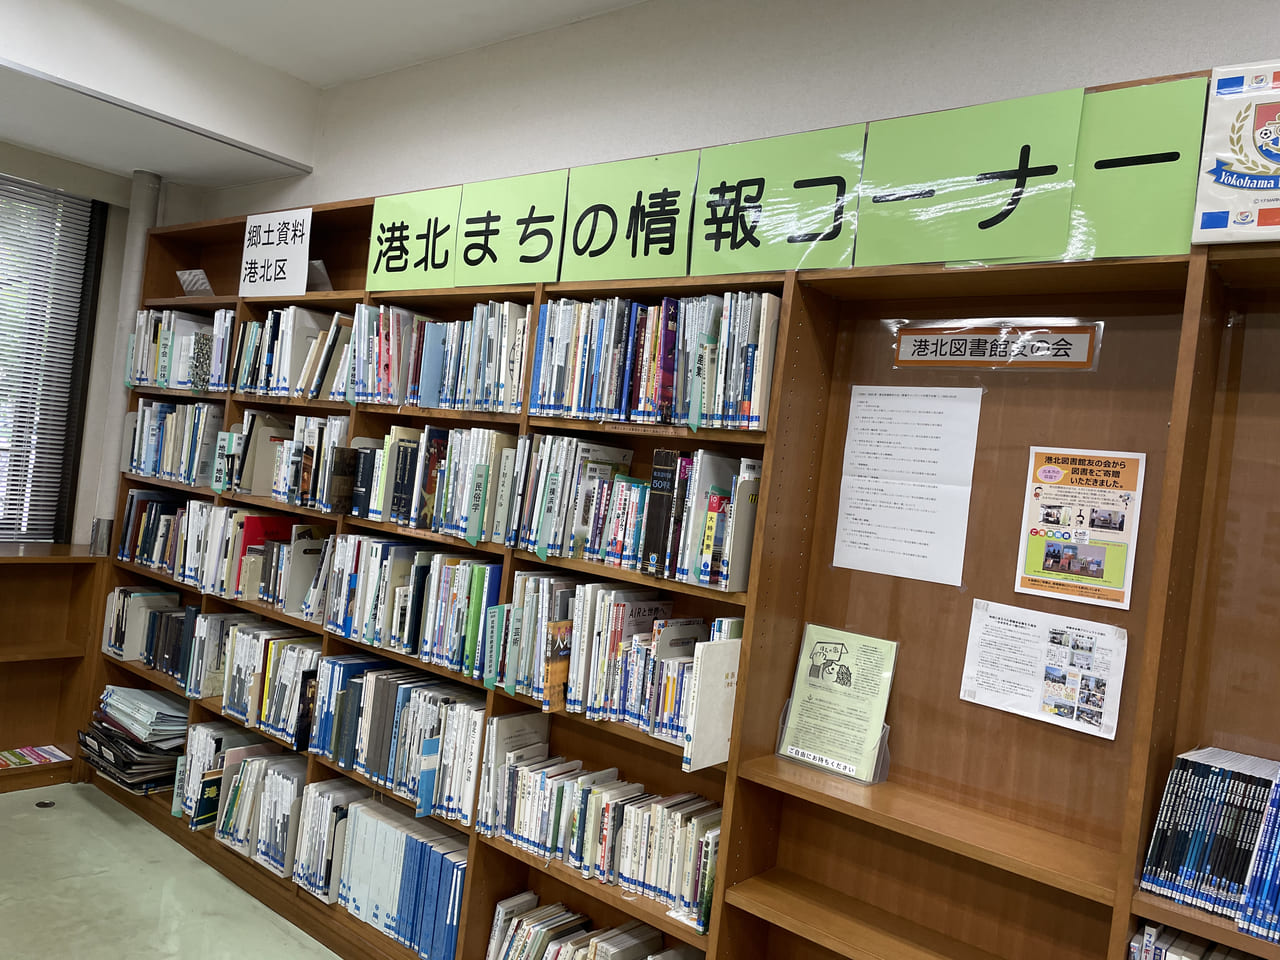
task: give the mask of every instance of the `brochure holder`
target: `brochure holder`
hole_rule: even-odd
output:
[[[835,765],[816,758],[806,756],[798,751],[794,754],[782,752],[782,741],[791,703],[789,698],[784,705],[780,717],[775,745],[775,754],[786,760],[813,767],[860,784],[869,786],[884,782],[887,778],[890,762],[890,754],[888,743],[890,728],[888,724],[883,724],[876,753],[876,760],[870,777],[866,778],[843,770],[840,765]]]

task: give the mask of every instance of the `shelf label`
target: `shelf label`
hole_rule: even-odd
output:
[[[700,158],[690,274],[699,275],[852,266],[859,186],[867,124],[856,124],[702,149]]]
[[[1076,89],[933,113],[872,122],[869,126],[859,205],[859,234],[855,262],[860,266],[1001,258],[1060,259],[1068,247],[1074,170],[1084,91]]]
[[[688,241],[700,153],[696,150],[570,169],[561,281],[600,280],[685,276],[688,264]]]
[[[1185,254],[1189,251],[1207,84],[1207,78],[1189,79],[1086,94],[1084,100],[1075,172],[1071,238],[1067,259],[1080,259]]]
[[[1081,322],[1066,318],[1035,318],[1025,321],[990,321],[988,325],[961,323],[900,324],[896,332],[894,367],[939,367],[1007,370],[1011,369],[1055,371],[1095,369],[1102,335],[1103,322]]]
[[[460,286],[555,281],[558,274],[568,180],[568,169],[467,184],[462,188],[458,233],[455,242],[455,282]]]
[[[455,243],[458,233],[458,219],[463,189],[460,185],[375,198],[367,268],[366,290],[385,291],[442,288],[455,286]]]
[[[246,221],[240,276],[239,297],[266,296],[296,296],[305,294],[309,256],[312,212],[311,207],[265,214],[250,215]]]

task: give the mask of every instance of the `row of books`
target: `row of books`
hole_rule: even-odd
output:
[[[208,486],[213,479],[217,442],[223,424],[224,410],[222,404],[204,403],[178,404],[156,400],[142,399],[137,410],[126,414],[122,437],[121,470],[138,475],[149,476],[194,486]]]
[[[1209,746],[1180,754],[1168,776],[1143,867],[1140,886],[1158,895],[1234,919],[1239,930],[1273,942],[1280,941],[1280,782],[1280,763]]]
[[[138,795],[174,788],[186,735],[187,704],[180,698],[166,692],[107,685],[100,696],[98,705],[86,728],[77,733],[83,756],[98,772],[125,789]]]
[[[244,410],[241,421],[216,434],[210,484],[217,493],[231,492],[256,496],[268,496],[285,503],[334,512],[347,512],[356,464],[354,447],[377,442],[363,437],[348,441],[350,417],[345,415],[313,416],[297,415],[293,419],[253,408]]]
[[[530,412],[536,415],[752,430],[763,429],[768,408],[780,304],[775,294],[744,291],[680,298],[665,297],[659,304],[645,305],[618,297],[583,302],[570,299],[552,300],[541,308],[535,338]]]
[[[1253,960],[1251,955],[1236,949],[1214,944],[1204,938],[1188,934],[1174,928],[1150,922],[1133,934],[1128,946],[1128,960]]]
[[[233,328],[234,309],[219,309],[211,317],[175,310],[144,309],[137,311],[134,330],[129,337],[126,385],[179,389],[225,391],[228,352]]]
[[[511,302],[476,302],[469,320],[442,322],[396,306],[356,305],[352,338],[352,392],[357,401],[392,405],[410,404],[428,408],[514,413],[521,412],[529,307]]]
[[[234,624],[228,634],[222,704],[223,713],[250,727],[260,729],[295,746],[309,737],[312,690],[321,654],[319,639],[296,628],[269,622]]]
[[[617,767],[587,772],[580,760],[551,755],[545,715],[528,713],[489,718],[481,776],[477,830],[487,836],[499,837],[545,860],[560,860],[586,877],[621,887],[627,893],[646,897],[668,906],[670,913],[704,933],[706,929],[718,846],[721,811],[718,804],[690,792],[666,796],[646,791],[643,784],[623,780]]]
[[[537,893],[525,891],[499,901],[496,906],[484,960],[701,960],[702,953],[686,944],[663,950],[661,932],[639,921],[631,921],[612,928],[596,928],[588,916],[573,910],[560,903],[541,905]]]
[[[336,329],[342,329],[341,314],[335,314],[331,322],[327,315],[298,306],[267,310],[266,321],[248,321],[240,326],[234,357],[236,391],[277,397],[318,396],[336,348]]]
[[[246,756],[234,770],[224,769],[220,805],[215,826],[215,838],[280,877],[290,877],[297,833],[300,799],[306,776],[306,758],[288,753]]]
[[[319,665],[314,721],[309,746],[310,752],[334,761],[339,767],[355,771],[391,793],[416,803],[418,816],[434,815],[470,826],[485,707],[484,698],[469,688],[410,669],[393,666],[378,658],[364,655],[343,655],[323,658]]]
[[[25,746],[0,750],[0,770],[68,761],[71,759],[65,752],[53,745],[43,746]]]

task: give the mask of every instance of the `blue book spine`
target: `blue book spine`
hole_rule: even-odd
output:
[[[537,327],[533,365],[530,382],[531,392],[530,415],[542,415],[544,399],[540,390],[542,365],[544,353],[544,343],[546,334],[548,305],[544,303],[540,306]]]
[[[457,866],[445,856],[442,856],[439,880],[434,903],[435,915],[430,960],[452,960],[447,953],[449,904],[453,875]]]
[[[632,370],[634,363],[636,347],[636,328],[639,305],[631,302],[630,306],[626,340],[625,365],[622,375],[621,394],[612,411],[614,417],[621,420],[627,420],[630,410],[629,403],[631,390]]]

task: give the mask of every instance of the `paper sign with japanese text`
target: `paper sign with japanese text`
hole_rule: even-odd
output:
[[[455,251],[462,186],[453,186],[375,198],[365,288],[371,291],[407,290],[454,287]]]
[[[241,264],[239,297],[268,296],[295,296],[305,293],[309,257],[312,208],[301,208],[292,210],[248,216],[246,224]]]
[[[460,286],[553,281],[557,278],[567,190],[568,170],[561,170],[463,185],[455,250],[455,283]]]
[[[698,150],[571,168],[560,277],[562,281],[594,280],[685,276],[688,268],[688,238],[698,170]]]
[[[1068,448],[1031,447],[1014,588],[1017,592],[1129,610],[1145,471],[1145,454]]]
[[[702,149],[699,167],[697,205],[695,210],[690,274],[699,275],[852,266],[857,217],[857,194],[867,125],[858,124]]]
[[[1069,234],[1072,187],[1083,94],[1079,89],[870,123],[860,193],[856,266],[1016,257],[1058,259],[1065,253]]]
[[[1215,68],[1211,73],[1192,233],[1193,243],[1280,240],[1280,61],[1265,61]]]
[[[1130,87],[1085,95],[1075,169],[1071,238],[1065,259],[1081,259],[1185,254],[1189,250],[1207,82],[1204,77]]]
[[[903,323],[897,326],[894,367],[942,367],[1004,370],[1083,371],[1095,369],[1103,330],[1103,322],[1080,322],[1065,318],[1030,318],[1025,321],[977,321],[957,324],[939,323]]]

